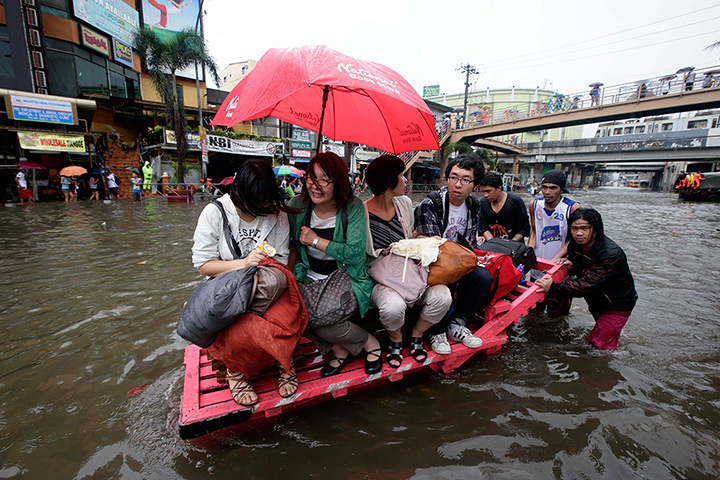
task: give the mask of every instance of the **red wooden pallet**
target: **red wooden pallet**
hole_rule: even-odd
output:
[[[296,394],[287,398],[280,397],[277,391],[277,372],[266,373],[252,379],[253,386],[259,397],[259,402],[251,408],[241,407],[233,401],[226,382],[218,383],[206,350],[193,345],[186,347],[184,361],[185,375],[179,424],[180,436],[185,439],[194,438],[228,426],[252,420],[271,417],[326,400],[340,397],[365,388],[378,386],[383,381],[398,381],[405,375],[430,369],[447,373],[459,367],[472,356],[482,351],[488,354],[498,353],[508,338],[504,331],[545,297],[544,293],[533,284],[519,285],[494,305],[486,308],[484,325],[473,333],[483,340],[481,348],[471,349],[459,343],[451,342],[452,354],[439,356],[426,345],[428,352],[425,362],[419,364],[409,355],[409,348],[403,348],[403,363],[396,369],[384,364],[380,372],[370,375],[364,373],[364,359],[357,359],[345,366],[340,374],[325,378],[320,377],[320,373],[325,361],[310,342],[303,338],[301,344],[306,365],[295,362],[300,385]],[[566,277],[566,268],[546,260],[538,259],[535,269],[548,271],[557,283]]]

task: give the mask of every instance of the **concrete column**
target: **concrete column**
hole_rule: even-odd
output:
[[[518,179],[519,169],[519,155],[520,154],[516,153],[513,156],[513,161],[512,172],[514,177]]]

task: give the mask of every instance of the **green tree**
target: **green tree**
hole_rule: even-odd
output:
[[[460,154],[467,153],[471,153],[474,151],[471,145],[465,142],[454,142],[447,145],[443,150],[444,157],[446,158],[450,157],[453,153]]]
[[[184,183],[184,161],[188,148],[186,130],[186,118],[183,104],[179,101],[178,96],[177,74],[181,70],[192,67],[197,63],[205,66],[215,81],[219,84],[219,79],[217,65],[208,51],[201,35],[191,28],[183,29],[174,36],[164,39],[151,28],[143,28],[136,33],[133,47],[146,67],[153,85],[160,95],[165,105],[167,117],[176,134],[178,163],[177,178],[179,183]]]
[[[488,154],[486,158],[484,159],[488,166],[488,171],[492,171],[500,173],[505,173],[505,164],[504,160],[500,160],[496,151],[492,154]]]

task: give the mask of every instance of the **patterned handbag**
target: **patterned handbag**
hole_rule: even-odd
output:
[[[349,318],[359,309],[352,287],[349,275],[344,268],[340,268],[330,273],[325,279],[311,282],[297,284],[308,312],[308,328],[313,329],[333,325]]]

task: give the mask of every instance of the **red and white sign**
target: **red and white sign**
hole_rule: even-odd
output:
[[[292,157],[301,158],[311,158],[312,156],[312,151],[310,150],[294,149],[292,149]]]

